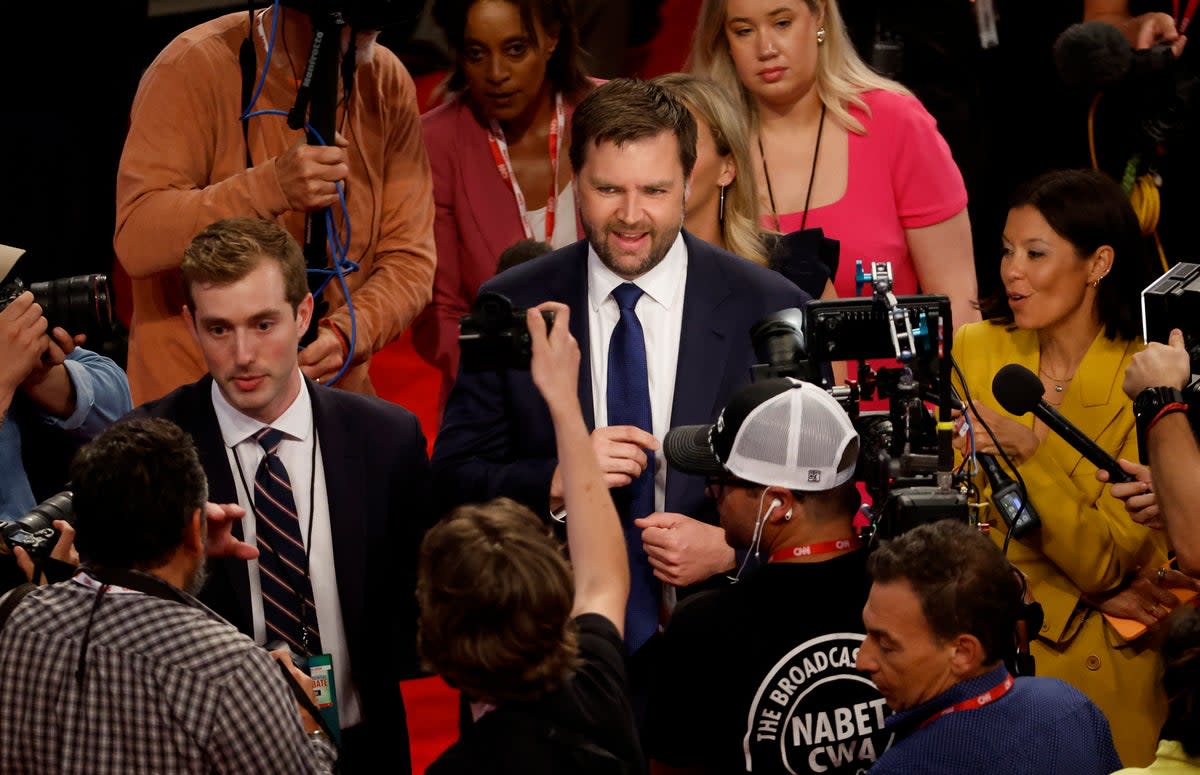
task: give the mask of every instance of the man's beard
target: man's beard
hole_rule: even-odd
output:
[[[188,578],[185,586],[184,591],[193,596],[198,596],[203,588],[207,580],[207,569],[206,560],[202,557],[195,570]]]
[[[674,243],[682,227],[682,216],[680,223],[672,228],[660,230],[654,228],[646,230],[650,236],[651,242],[647,256],[630,270],[621,267],[613,253],[606,238],[614,231],[625,231],[614,227],[611,220],[598,229],[583,220],[583,226],[586,238],[604,265],[616,274],[628,280],[640,277],[650,271],[662,261]],[[642,231],[641,228],[630,231]]]

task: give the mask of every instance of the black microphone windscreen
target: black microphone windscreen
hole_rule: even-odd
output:
[[[993,395],[1002,407],[1011,414],[1019,416],[1031,412],[1042,399],[1045,389],[1037,375],[1023,366],[1014,363],[1005,365],[995,374],[992,384]]]
[[[1060,34],[1054,44],[1053,51],[1056,68],[1063,83],[1070,87],[1097,90],[1113,86],[1121,81],[1130,70],[1134,59],[1133,49],[1120,31],[1112,25],[1105,22],[1089,21],[1072,25]]]

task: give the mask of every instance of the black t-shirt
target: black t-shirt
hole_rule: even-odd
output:
[[[554,773],[644,773],[644,759],[635,729],[627,688],[624,644],[613,623],[599,614],[584,614],[577,618],[581,665],[561,689],[533,703],[509,703],[488,713],[464,731],[461,737],[428,768],[429,775],[444,775],[484,773],[534,775]]]
[[[892,742],[882,723],[890,712],[873,684],[855,669],[855,659],[865,634],[861,614],[870,585],[865,569],[866,549],[826,561],[808,564],[771,563],[730,588],[690,598],[677,609],[663,637],[647,718],[645,745],[650,758],[676,767],[699,767],[712,772],[822,772],[830,775],[865,772]]]

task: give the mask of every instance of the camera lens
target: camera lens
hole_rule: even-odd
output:
[[[89,274],[30,284],[30,289],[41,306],[50,326],[59,326],[71,334],[85,333],[90,336],[104,338],[111,334],[115,328],[115,318],[112,301],[112,291],[108,276],[103,274]]]

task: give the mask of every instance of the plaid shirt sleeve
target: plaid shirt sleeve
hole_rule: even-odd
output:
[[[302,726],[294,697],[273,659],[265,651],[253,654],[245,670],[232,673],[220,697],[220,709],[214,718],[212,745],[214,772],[270,775],[276,773],[331,773],[336,759],[336,751],[324,738],[309,737]]]

